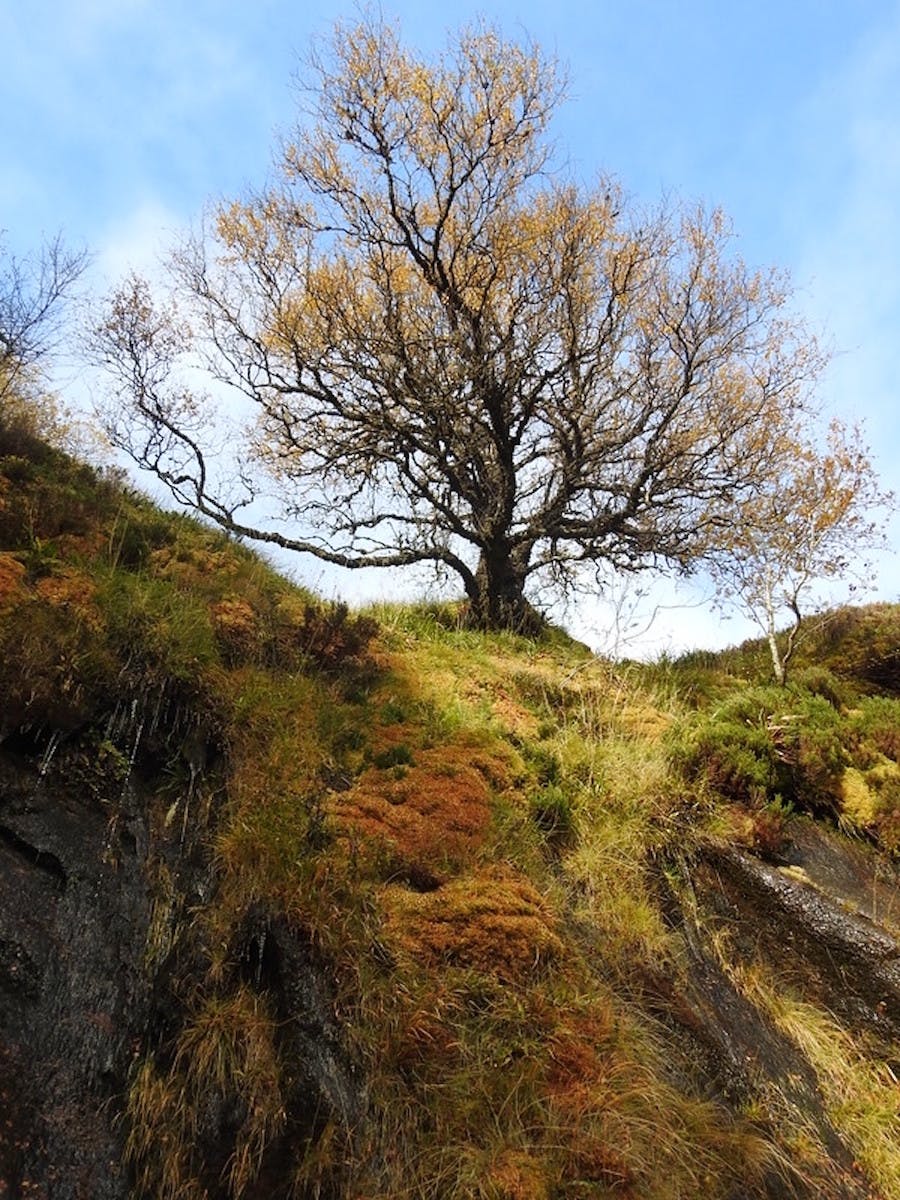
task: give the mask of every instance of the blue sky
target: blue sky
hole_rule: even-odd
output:
[[[743,256],[753,264],[786,266],[797,288],[797,306],[837,351],[820,391],[827,406],[844,416],[863,418],[886,487],[900,489],[900,0],[623,0],[474,3],[462,0],[453,7],[453,24],[484,14],[510,36],[529,34],[569,66],[570,98],[558,117],[555,135],[583,179],[609,170],[637,200],[652,201],[665,192],[722,206],[733,219]],[[6,0],[0,7],[4,70],[0,76],[0,223],[11,246],[23,253],[57,230],[94,253],[93,286],[110,285],[130,264],[146,268],[173,234],[199,216],[205,203],[261,181],[269,169],[276,135],[290,125],[294,104],[292,78],[311,37],[326,33],[337,18],[354,16],[352,4],[211,0]],[[664,613],[650,640],[656,648],[732,641],[744,631],[736,622],[722,629],[705,609]],[[406,38],[426,50],[440,47],[450,18],[440,5],[384,2],[384,15],[398,18]],[[877,596],[898,599],[900,565],[891,555],[882,561]],[[601,642],[607,620],[599,611],[574,623]],[[296,574],[317,583],[317,572],[298,563]]]

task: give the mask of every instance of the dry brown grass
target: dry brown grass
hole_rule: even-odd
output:
[[[202,1181],[205,1164],[196,1157],[196,1147],[215,1105],[228,1112],[235,1125],[233,1152],[224,1169],[225,1196],[239,1198],[258,1175],[267,1146],[284,1128],[286,1117],[281,1086],[281,1067],[276,1046],[276,1024],[263,998],[242,986],[226,996],[209,996],[199,1001],[179,1037],[170,1069],[161,1071],[149,1058],[136,1069],[128,1099],[130,1128],[125,1150],[135,1172],[139,1194],[163,1200],[199,1200],[209,1194]]]

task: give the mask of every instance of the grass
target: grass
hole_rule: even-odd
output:
[[[849,1033],[824,1009],[801,998],[789,988],[781,987],[760,967],[731,968],[730,972],[742,991],[758,1005],[802,1052],[815,1071],[827,1115],[855,1155],[856,1161],[887,1200],[900,1198],[900,1082],[890,1064],[860,1038]]]
[[[714,1200],[783,1170],[788,1144],[766,1111],[741,1115],[705,1093],[641,991],[648,973],[678,975],[685,947],[659,899],[669,873],[711,838],[729,838],[774,853],[793,806],[842,819],[890,851],[897,826],[895,699],[870,696],[838,673],[834,655],[785,691],[764,684],[754,648],[646,666],[600,662],[558,630],[534,640],[462,629],[453,605],[386,606],[356,614],[291,587],[256,556],[185,518],[174,517],[58,453],[0,430],[0,684],[7,698],[4,719],[39,750],[62,731],[66,769],[110,810],[129,772],[139,772],[155,845],[146,868],[154,902],[144,955],[148,979],[165,994],[165,1020],[139,1047],[123,1119],[136,1194],[178,1200],[261,1194],[271,1162],[289,1160],[296,1195],[352,1200],[580,1200]],[[242,968],[248,927],[279,921],[326,972],[346,1051],[368,1095],[366,1120],[351,1130],[325,1118],[313,1128],[292,1118],[288,1083],[295,1069],[275,991]],[[888,1078],[875,1059],[824,1014],[746,981],[743,986],[814,1064],[834,1120],[886,1196],[894,1185]],[[888,636],[877,635],[874,674],[889,666]],[[203,867],[204,895],[186,885]]]
[[[208,1165],[199,1160],[196,1148],[206,1132],[204,1124],[216,1110],[229,1113],[233,1147],[221,1170],[228,1195],[241,1196],[258,1174],[267,1145],[284,1130],[286,1116],[281,1085],[281,1069],[276,1041],[276,1023],[263,998],[243,985],[224,995],[209,995],[197,1000],[175,1045],[171,1064],[163,1071],[153,1058],[146,1058],[136,1066],[128,1098],[129,1133],[125,1152],[136,1166],[139,1192],[166,1200],[207,1196]]]
[[[769,1153],[753,1130],[731,1128],[723,1112],[666,1086],[654,1038],[602,982],[612,963],[624,976],[627,964],[669,953],[668,936],[648,891],[648,865],[677,830],[677,815],[665,789],[670,776],[662,743],[648,744],[648,733],[666,730],[674,718],[671,688],[650,696],[557,635],[546,643],[460,631],[433,611],[380,609],[392,662],[390,717],[424,728],[447,756],[452,741],[474,736],[491,765],[493,823],[474,858],[456,860],[456,875],[422,891],[408,889],[409,871],[388,875],[377,896],[380,953],[390,965],[391,1002],[399,985],[411,1005],[408,1014],[379,1007],[379,981],[367,983],[364,1025],[373,1031],[371,1076],[388,1089],[376,1102],[386,1121],[397,1110],[390,1142],[399,1145],[405,1183],[389,1171],[371,1195],[555,1196],[563,1179],[570,1195],[691,1196],[725,1194],[733,1177],[754,1175]],[[603,930],[600,975],[571,937],[570,921],[590,921]],[[410,791],[421,804],[428,791],[413,781]],[[386,1044],[375,1033],[386,1026],[395,1032]],[[394,1092],[397,1074],[407,1079],[407,1088]],[[436,810],[441,832],[454,827]],[[659,1114],[664,1112],[665,1134],[657,1138]],[[352,791],[340,806],[354,805]]]

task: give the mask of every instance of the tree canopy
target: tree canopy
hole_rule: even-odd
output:
[[[80,422],[72,418],[54,393],[47,390],[46,370],[48,357],[56,350],[64,332],[68,307],[88,261],[86,252],[67,249],[59,235],[47,242],[42,248],[25,257],[18,257],[6,247],[0,234],[0,433],[6,453],[15,454],[28,442],[37,440],[81,450],[89,441]]]
[[[855,588],[866,585],[870,566],[862,556],[864,551],[883,546],[881,519],[894,496],[881,490],[859,428],[832,420],[821,451],[807,443],[784,440],[780,446],[782,469],[772,471],[734,513],[732,536],[709,562],[711,574],[718,588],[719,604],[739,609],[757,624],[767,640],[775,680],[784,685],[788,669],[802,635],[805,620],[821,610],[827,598],[826,584],[836,579]]]
[[[565,589],[591,564],[628,572],[662,564],[682,571],[733,544],[735,514],[784,469],[784,446],[804,441],[814,414],[810,387],[823,361],[816,342],[789,314],[787,281],[776,271],[751,271],[736,253],[728,221],[718,212],[665,203],[650,212],[630,203],[612,178],[584,188],[555,165],[548,127],[565,91],[560,71],[537,47],[505,41],[488,27],[462,31],[433,62],[410,51],[392,25],[369,20],[344,28],[306,66],[297,127],[281,148],[274,178],[264,189],[215,208],[207,225],[181,245],[171,260],[172,294],[159,300],[145,281],[132,277],[112,297],[94,345],[111,374],[110,430],[115,441],[165,482],[178,499],[234,533],[287,547],[348,568],[431,563],[460,577],[475,624],[531,629],[536,617],[527,597],[545,581]],[[241,466],[224,488],[216,486],[215,432],[220,432],[231,394],[251,413],[241,437]],[[287,524],[253,522],[254,500],[274,484]]]

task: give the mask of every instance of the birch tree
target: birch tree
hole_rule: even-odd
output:
[[[12,402],[33,387],[41,363],[54,350],[60,337],[66,304],[87,265],[87,253],[68,249],[58,235],[32,256],[17,257],[0,242],[0,407]]]
[[[860,429],[835,420],[829,427],[824,451],[818,452],[801,438],[785,438],[780,446],[781,468],[762,481],[758,492],[736,508],[733,536],[712,560],[712,570],[718,589],[720,604],[739,608],[757,624],[766,639],[776,682],[786,684],[788,667],[807,627],[829,598],[829,586],[837,580],[846,593],[866,584],[870,569],[865,552],[883,546],[882,525],[891,496],[882,492]]]

